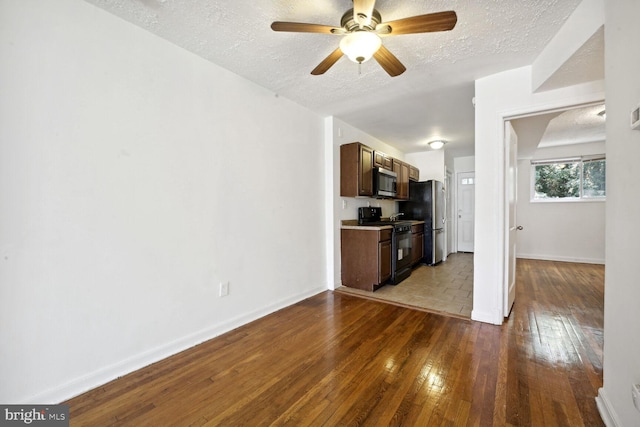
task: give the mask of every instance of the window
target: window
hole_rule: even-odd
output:
[[[547,201],[590,200],[603,200],[606,195],[606,161],[603,155],[563,159],[532,161],[532,201]]]

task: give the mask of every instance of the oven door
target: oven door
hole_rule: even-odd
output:
[[[412,248],[412,237],[410,228],[409,226],[407,231],[394,231],[392,242],[392,276],[391,283],[395,285],[410,276],[411,272]]]
[[[396,257],[396,268],[401,269],[405,268],[411,264],[412,241],[412,237],[410,232],[403,232],[399,233],[396,233],[395,239],[396,241],[396,249],[394,254]]]

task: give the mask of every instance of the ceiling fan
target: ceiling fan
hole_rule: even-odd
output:
[[[341,18],[341,27],[336,27],[318,24],[276,21],[271,24],[272,30],[283,32],[322,33],[343,36],[338,47],[311,72],[312,75],[322,75],[344,55],[347,55],[351,60],[360,64],[373,57],[390,76],[394,77],[403,73],[407,69],[391,52],[382,45],[381,36],[388,36],[453,30],[457,22],[457,15],[453,10],[410,17],[388,22],[382,22],[381,14],[374,8],[376,0],[353,0],[353,8],[347,11]]]

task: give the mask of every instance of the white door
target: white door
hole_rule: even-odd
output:
[[[506,227],[505,258],[504,309],[504,316],[508,317],[514,302],[515,297],[516,275],[516,231],[517,233],[516,218],[517,186],[517,136],[510,121],[506,121],[505,124],[505,167],[505,189]]]
[[[457,252],[474,252],[474,222],[475,200],[475,172],[465,172],[457,174],[457,206],[458,210],[457,227]]]

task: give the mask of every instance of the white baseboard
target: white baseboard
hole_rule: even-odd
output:
[[[472,320],[491,324],[500,325],[504,322],[504,318],[502,317],[501,313],[493,312],[484,312],[473,309],[471,315]]]
[[[583,263],[592,264],[600,264],[605,265],[605,259],[584,258],[578,257],[568,257],[552,255],[526,254],[518,253],[517,258],[529,259],[540,260],[557,261],[562,262]]]
[[[598,396],[595,398],[598,410],[603,421],[607,427],[617,427],[621,426],[617,416],[611,404],[606,396],[605,390],[601,387],[598,391]]]
[[[24,399],[20,399],[21,402],[40,403],[55,403],[62,402],[107,383],[113,380],[135,371],[237,328],[279,310],[328,290],[325,288],[316,288],[281,300],[270,305],[251,312],[240,315],[228,321],[211,326],[155,348],[141,353],[119,362],[83,376],[74,379],[58,387],[50,389]]]

